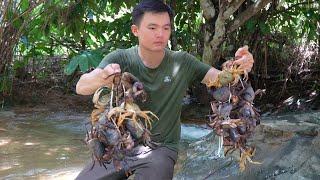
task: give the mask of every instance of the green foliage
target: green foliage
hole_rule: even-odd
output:
[[[200,2],[198,1],[176,1],[176,3],[174,11],[176,15],[174,19],[175,23],[176,32],[176,36],[178,43],[177,48],[188,52],[199,54],[200,52],[197,51],[197,45],[199,44],[199,40],[203,38],[202,35],[204,35],[200,32],[201,28],[202,20],[203,20],[201,14]]]
[[[79,68],[82,73],[83,71],[83,73],[87,71],[91,68],[93,67],[94,68],[98,66],[103,57],[101,52],[97,51],[84,51],[80,54],[75,56],[72,58],[71,59],[69,63],[66,67],[64,72],[68,75],[70,75],[72,74]]]
[[[317,23],[319,23],[320,15],[319,9],[320,7],[319,1],[310,1],[290,0],[286,0],[279,3],[277,8],[268,19],[266,23],[271,27],[271,32],[283,33],[289,37],[296,40],[296,42],[301,42],[302,38],[307,39],[310,41],[314,41],[318,39],[317,30]]]
[[[66,65],[65,72],[69,75],[79,70],[85,72],[92,67],[96,67],[98,63],[106,53],[117,48],[127,48],[137,44],[137,40],[132,34],[130,29],[131,23],[131,9],[139,0],[118,1],[114,0],[90,0],[86,1],[54,0],[50,0],[38,7],[30,14],[35,16],[23,30],[22,36],[16,49],[16,53],[24,56],[24,60],[16,60],[21,62],[14,62],[15,65],[24,65],[28,64],[29,59],[36,56],[46,56],[65,55],[72,57]],[[274,1],[271,6],[249,20],[245,23],[244,28],[241,28],[242,36],[246,37],[258,31],[262,35],[266,36],[277,33],[284,34],[297,42],[304,38],[314,42],[318,37],[316,26],[320,18],[319,11],[319,2],[315,1],[285,0],[283,1]],[[165,1],[171,4],[175,13],[175,31],[174,35],[177,40],[177,49],[181,49],[193,53],[198,56],[202,54],[198,47],[202,45],[203,36],[201,29],[203,22],[199,0],[194,1]],[[6,16],[14,20],[15,26],[19,26],[24,22],[25,16],[19,17],[19,13],[24,12],[30,7],[31,3],[27,0],[21,0],[18,13],[11,7]],[[95,50],[100,51],[100,55],[96,55]]]

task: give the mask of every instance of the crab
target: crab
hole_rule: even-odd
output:
[[[230,72],[234,78],[233,85],[237,84],[240,79],[242,74],[244,75],[244,81],[247,81],[248,79],[248,72],[250,72],[252,68],[254,61],[252,54],[248,51],[248,46],[246,45],[240,48],[236,51],[234,60],[230,60],[225,62],[222,66],[222,70],[224,70]]]
[[[103,157],[105,153],[105,146],[99,140],[98,136],[98,132],[96,128],[92,126],[90,131],[87,130],[86,133],[86,137],[84,141],[87,146],[91,152],[92,156],[92,158],[93,164],[91,168],[92,170],[95,165],[95,160],[97,160],[99,162],[100,166],[104,166],[105,169],[107,169],[103,161]]]
[[[210,81],[205,84],[209,87],[215,87],[219,88],[230,83],[232,83],[232,85],[236,85],[239,81],[241,79],[241,75],[244,75],[244,81],[248,81],[248,73],[251,71],[254,61],[252,54],[248,51],[248,47],[247,45],[245,46],[240,48],[236,51],[234,59],[226,61],[226,62],[222,64],[222,69],[223,70],[218,73],[218,77],[213,80],[208,80]]]
[[[110,111],[107,116],[109,120],[110,119],[116,119],[117,125],[119,127],[121,127],[123,124],[124,120],[129,119],[135,122],[140,121],[138,120],[143,119],[145,124],[146,129],[147,128],[151,128],[151,124],[153,117],[158,120],[160,119],[152,112],[150,111],[141,111],[138,105],[134,103],[123,103],[120,107],[116,107],[110,110]]]
[[[96,109],[93,110],[91,114],[91,123],[94,125],[99,119],[102,114],[106,109],[107,106],[110,101],[111,96],[110,95],[110,91],[108,87],[101,87],[95,91],[92,101]]]
[[[250,58],[251,54],[247,52],[247,47],[243,47],[238,50],[236,54],[236,58],[237,60],[224,64],[223,71],[221,71],[215,81],[208,84],[210,94],[214,100],[211,103],[211,107],[212,113],[209,117],[209,121],[208,125],[213,129],[219,137],[219,146],[215,156],[219,157],[223,149],[225,157],[229,153],[239,149],[240,153],[240,157],[239,164],[241,172],[245,170],[247,163],[262,164],[259,162],[255,162],[251,159],[254,155],[255,148],[247,146],[247,139],[252,135],[256,127],[260,122],[260,117],[259,110],[254,107],[254,100],[257,95],[263,93],[263,90],[254,91],[248,79],[247,72],[251,69],[252,65]],[[244,81],[240,81],[242,76],[244,76]],[[244,56],[249,56],[246,58],[242,57]],[[239,59],[238,56],[242,56]]]
[[[210,95],[212,95],[212,97],[216,100],[220,102],[226,102],[230,99],[232,94],[231,93],[230,88],[226,86],[224,86],[220,88],[214,88],[209,90]]]
[[[141,143],[146,146],[153,148],[159,145],[151,140],[151,132],[147,129],[151,129],[153,120],[160,120],[152,111],[142,111],[137,104],[137,103],[146,101],[147,96],[142,83],[134,76],[127,72],[122,73],[116,73],[109,76],[106,78],[113,77],[112,88],[102,87],[96,90],[92,100],[95,108],[91,114],[91,131],[87,132],[85,142],[91,151],[94,161],[98,161],[100,165],[106,168],[105,163],[112,163],[117,171],[124,170],[128,177],[131,173],[130,166],[128,166],[126,157],[134,155],[133,147],[135,146],[135,143]],[[93,165],[91,169],[95,166],[93,162]]]

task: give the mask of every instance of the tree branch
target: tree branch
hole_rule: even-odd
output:
[[[242,4],[245,0],[233,0],[227,7],[227,8],[223,14],[223,17],[227,19],[236,11],[237,11]]]
[[[273,1],[271,0],[258,0],[257,2],[253,4],[240,14],[234,19],[228,27],[228,32],[226,33],[231,33],[237,29],[241,26],[249,19],[253,16],[259,11],[263,8],[269,3]]]
[[[310,4],[308,5],[313,4],[318,2],[316,1],[310,1],[312,2],[305,1],[307,2],[303,2],[295,4],[291,6],[286,9],[278,10],[273,12],[275,13],[271,14],[274,15],[289,11],[290,10],[301,5],[303,5]]]
[[[215,11],[214,5],[213,5],[212,1],[208,0],[200,0],[200,4],[201,8],[203,11],[203,15],[206,20],[212,19],[215,15],[216,12]]]

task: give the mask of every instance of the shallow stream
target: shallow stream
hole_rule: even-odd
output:
[[[85,112],[81,113],[77,112],[51,112],[45,109],[18,109],[11,111],[0,111],[0,179],[74,179],[87,162],[91,161],[89,151],[81,140],[85,137],[85,124],[89,119],[89,113]],[[211,132],[200,125],[186,124],[182,126],[182,141],[185,143],[195,140]],[[180,155],[182,159],[185,153],[181,151]],[[178,164],[175,168],[179,168]]]

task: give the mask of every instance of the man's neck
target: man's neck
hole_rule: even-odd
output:
[[[165,55],[165,50],[161,51],[150,51],[146,49],[142,48],[139,45],[138,47],[138,53],[144,65],[149,68],[153,69],[158,67],[161,63]]]

